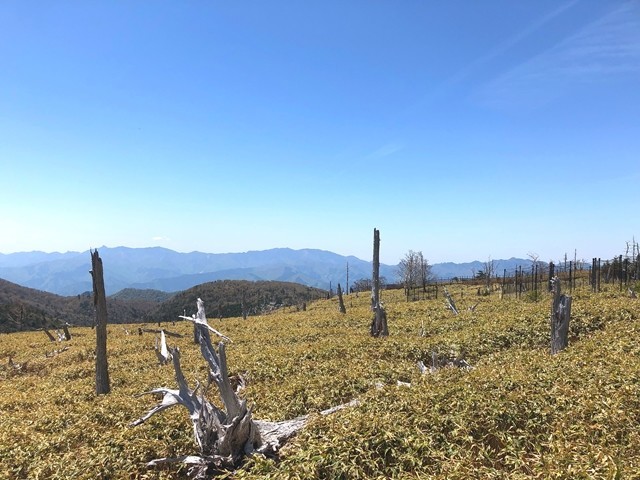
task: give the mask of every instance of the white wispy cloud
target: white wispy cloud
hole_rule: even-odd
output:
[[[380,159],[392,155],[405,148],[404,145],[397,143],[388,143],[374,151],[369,154],[366,158],[371,159]]]
[[[477,97],[482,103],[499,106],[504,105],[533,106],[545,103],[560,95],[572,86],[605,81],[614,76],[640,74],[640,2],[631,1],[623,4],[546,51],[531,58],[486,84],[479,92]]]
[[[153,236],[151,240],[155,242],[165,241],[169,241],[170,239],[171,238],[160,236]]]

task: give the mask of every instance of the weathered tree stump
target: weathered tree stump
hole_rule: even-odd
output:
[[[110,392],[110,384],[108,371],[107,352],[107,312],[106,299],[103,275],[103,266],[97,250],[91,252],[92,266],[91,272],[93,283],[94,304],[96,311],[96,394],[105,394]]]
[[[307,423],[308,419],[307,415],[280,422],[273,422],[254,420],[245,400],[239,398],[231,383],[228,375],[225,342],[219,342],[217,352],[211,341],[210,332],[214,332],[230,343],[230,339],[208,325],[202,299],[197,299],[198,313],[193,317],[181,317],[193,321],[197,331],[201,354],[208,364],[210,379],[217,387],[224,408],[219,408],[207,400],[202,393],[198,393],[199,385],[194,390],[190,389],[181,369],[180,361],[181,355],[178,348],[169,349],[173,362],[178,389],[158,388],[145,393],[164,394],[161,403],[152,408],[148,413],[130,424],[134,426],[140,425],[156,413],[181,403],[189,412],[195,440],[199,448],[199,454],[152,460],[147,466],[153,466],[164,463],[182,463],[191,465],[190,474],[197,478],[205,478],[214,473],[238,467],[244,457],[256,452],[267,455],[275,454],[284,443]],[[347,404],[332,408],[320,413],[326,415],[358,402],[354,401]]]
[[[68,328],[68,324],[66,322],[62,327],[65,336],[65,340],[70,341],[72,337]]]
[[[561,293],[560,281],[557,276],[552,279],[553,300],[552,300],[550,321],[551,325],[551,353],[554,355],[566,348],[568,345],[568,337],[572,298]]]
[[[169,351],[166,342],[166,338],[164,330],[160,330],[159,341],[157,336],[155,346],[156,355],[160,364],[163,365],[167,363],[172,359],[172,355]]]
[[[380,301],[379,257],[380,239],[379,230],[374,228],[374,235],[372,275],[372,310],[374,314],[371,325],[370,330],[371,335],[375,337],[384,336],[388,336],[388,328],[386,312]]]
[[[338,283],[337,291],[339,303],[339,307],[340,313],[345,314],[346,314],[346,309],[343,298],[343,294],[340,283],[339,285]]]

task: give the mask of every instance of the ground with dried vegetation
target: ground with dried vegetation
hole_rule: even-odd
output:
[[[248,400],[254,418],[276,421],[312,413],[310,424],[285,446],[278,458],[253,457],[228,477],[245,479],[336,478],[350,479],[389,478],[639,478],[640,470],[640,303],[615,292],[574,292],[569,348],[555,356],[549,355],[549,296],[535,302],[497,296],[475,296],[476,290],[453,285],[450,290],[461,313],[455,317],[442,298],[406,302],[402,292],[382,292],[389,320],[389,338],[372,338],[369,334],[371,315],[368,294],[345,296],[347,315],[339,313],[337,299],[316,301],[304,311],[289,311],[242,319],[209,320],[210,324],[234,340],[226,346],[230,374],[247,380],[241,395]],[[95,397],[95,332],[89,328],[71,328],[72,340],[52,344],[42,332],[0,334],[0,479],[185,478],[187,469],[173,465],[150,469],[145,464],[154,458],[187,455],[196,452],[188,413],[179,408],[160,413],[136,428],[129,425],[156,404],[153,398],[137,395],[160,386],[175,387],[172,365],[159,365],[154,349],[154,333],[138,334],[138,326],[110,325],[108,345],[112,393]],[[170,347],[180,347],[183,372],[189,383],[206,385],[207,368],[193,340],[191,323],[181,322],[161,326],[184,337],[166,337]],[[423,375],[417,367],[418,360],[430,367],[434,351],[440,360],[464,358],[473,369],[448,367]],[[359,404],[324,417],[314,413],[358,398]]]

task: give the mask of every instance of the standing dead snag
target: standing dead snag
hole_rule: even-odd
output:
[[[104,394],[109,393],[110,387],[107,358],[107,313],[105,289],[104,285],[102,261],[97,250],[91,252],[92,266],[91,273],[93,281],[94,305],[96,309],[96,394]]]
[[[551,353],[555,354],[565,349],[568,345],[568,335],[571,310],[572,297],[561,294],[560,280],[555,276],[552,280],[552,286],[553,296],[550,320],[551,326]]]
[[[388,336],[387,315],[380,301],[379,256],[380,241],[379,230],[374,228],[373,266],[372,283],[372,309],[374,316],[372,320],[370,332],[372,336],[376,337],[383,336]]]
[[[159,341],[157,336],[156,338],[155,347],[156,355],[160,364],[163,365],[169,362],[172,358],[171,354],[167,348],[165,332],[164,330],[160,330],[160,337]]]
[[[343,298],[343,294],[340,283],[339,285],[338,283],[337,291],[339,303],[339,307],[340,313],[345,314],[346,314],[346,309]]]

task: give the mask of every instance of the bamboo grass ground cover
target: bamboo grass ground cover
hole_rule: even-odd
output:
[[[553,357],[549,354],[549,297],[536,303],[499,296],[477,297],[473,290],[451,289],[461,314],[457,317],[447,310],[443,299],[406,302],[402,292],[384,291],[382,297],[388,312],[390,337],[373,339],[368,334],[371,317],[368,294],[345,296],[347,315],[338,313],[337,299],[314,302],[305,312],[281,311],[267,316],[218,321],[210,318],[210,324],[233,339],[227,350],[230,374],[247,378],[244,394],[258,419],[281,420],[319,411],[358,398],[361,403],[326,417],[319,415],[285,447],[279,460],[253,458],[240,470],[228,474],[232,478],[640,478],[640,303],[613,292],[595,295],[582,290],[574,294],[569,349]],[[73,328],[71,342],[50,343],[42,331],[0,335],[0,478],[76,479],[113,478],[185,478],[186,470],[177,466],[149,469],[144,464],[153,458],[191,454],[196,450],[187,413],[178,407],[156,416],[137,428],[127,426],[154,405],[152,397],[136,395],[159,386],[175,387],[171,365],[157,365],[152,334],[137,335],[137,326],[109,325],[108,351],[112,393],[98,397],[94,395],[95,332],[88,328]],[[182,338],[168,338],[169,346],[180,346],[184,375],[193,387],[197,379],[206,386],[207,370],[192,339],[192,325],[178,321],[162,327],[186,335]],[[419,359],[429,366],[433,351],[444,357],[464,357],[474,368],[469,371],[448,367],[423,376],[415,365]],[[411,388],[395,386],[398,380],[411,383]]]

